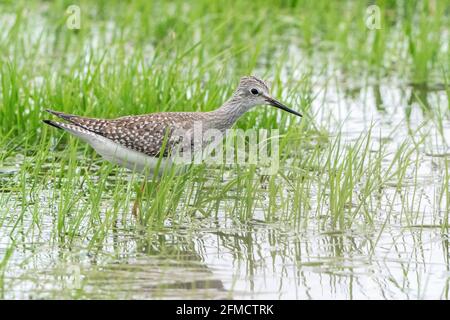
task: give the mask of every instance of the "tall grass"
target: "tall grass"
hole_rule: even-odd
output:
[[[81,1],[81,30],[69,30],[65,24],[67,1],[39,2],[9,2],[1,4],[0,43],[0,236],[13,239],[7,246],[0,244],[0,291],[5,287],[4,275],[9,263],[16,266],[33,256],[36,243],[44,244],[61,253],[87,251],[89,256],[120,255],[122,250],[114,240],[121,236],[137,239],[136,250],[156,255],[170,253],[177,259],[184,253],[193,251],[192,237],[201,221],[213,221],[214,230],[239,263],[245,261],[249,274],[258,266],[253,250],[258,246],[248,234],[258,224],[283,229],[309,231],[334,237],[352,232],[374,233],[369,256],[375,255],[378,242],[390,224],[406,228],[438,227],[444,235],[448,230],[448,213],[450,209],[448,154],[426,151],[448,147],[447,129],[450,109],[441,94],[445,90],[448,104],[448,13],[445,0],[427,1],[377,1],[382,13],[381,30],[369,30],[364,23],[365,10],[371,1],[235,1],[233,5],[220,1],[138,1]],[[255,74],[273,81],[273,95],[306,114],[301,122],[272,108],[258,108],[244,116],[236,125],[241,128],[276,128],[280,130],[280,171],[274,176],[262,176],[257,166],[211,167],[200,165],[178,175],[169,169],[161,179],[150,179],[140,197],[140,218],[133,218],[131,209],[144,177],[106,163],[88,146],[74,138],[42,124],[46,108],[95,117],[114,117],[160,111],[207,111],[216,108],[231,94],[241,75]],[[357,100],[358,106],[369,104],[370,94],[358,99],[356,93],[373,84],[377,92],[377,112],[367,108],[364,127],[354,125],[359,134],[347,135],[343,129],[350,121],[337,121],[337,114],[357,112],[344,104]],[[425,182],[431,184],[434,198],[430,210],[420,165],[433,162],[433,178]],[[398,107],[384,96],[385,81],[403,92]],[[407,107],[406,93],[412,90],[409,84],[426,91],[424,97],[412,92],[416,104]],[[232,238],[221,231],[222,227],[249,230]],[[292,239],[270,237],[270,246],[274,248]],[[286,259],[286,252],[273,250],[272,259]],[[400,124],[388,121],[403,112],[407,114]],[[419,124],[413,121],[416,110],[423,110]],[[170,240],[172,235],[186,235],[187,240]],[[301,264],[301,254],[296,251],[295,264]],[[336,257],[346,251],[337,245]],[[71,296],[82,297],[85,292],[81,290]],[[430,221],[423,212],[433,212]],[[345,98],[333,105],[333,99]]]
[[[369,30],[364,24],[366,4],[362,2],[337,3],[297,1],[289,4],[282,2],[270,5],[271,23],[263,23],[269,9],[264,1],[252,2],[238,1],[231,7],[216,2],[198,1],[189,4],[139,1],[125,4],[120,2],[80,2],[82,23],[80,30],[69,30],[65,24],[65,1],[57,1],[41,6],[39,2],[20,2],[1,6],[10,19],[4,19],[1,38],[0,77],[2,87],[0,116],[1,130],[4,135],[12,129],[17,134],[26,130],[40,133],[43,108],[52,107],[63,111],[107,117],[112,117],[125,114],[175,110],[210,110],[221,104],[241,75],[255,72],[273,79],[283,78],[278,84],[295,88],[299,80],[286,66],[293,63],[289,49],[290,43],[298,47],[304,65],[317,62],[324,53],[333,58],[332,63],[345,72],[351,68],[348,77],[358,76],[372,64],[376,73],[382,70],[382,75],[406,71],[409,75],[409,82],[421,82],[443,83],[440,68],[448,66],[448,56],[444,52],[445,28],[448,18],[445,14],[445,0],[425,2],[409,2],[398,6],[388,1],[379,4],[383,14],[381,30]],[[275,112],[271,112],[263,117],[265,124],[273,123]],[[396,45],[385,49],[387,43]]]

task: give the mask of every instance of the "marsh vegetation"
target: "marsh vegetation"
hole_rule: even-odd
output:
[[[449,8],[447,0],[413,1],[375,1],[381,12],[380,30],[366,27],[367,1],[234,1],[232,5],[218,1],[139,1],[80,1],[81,29],[70,29],[66,26],[68,1],[2,1],[0,8],[0,297],[7,298],[316,298],[448,299],[450,280],[449,227],[450,199],[450,145]],[[241,75],[254,74],[272,81],[274,96],[304,114],[302,121],[271,108],[257,108],[238,121],[236,128],[277,128],[280,133],[280,167],[276,175],[262,176],[256,166],[196,166],[179,176],[169,172],[159,181],[151,180],[143,196],[141,222],[134,219],[130,211],[142,176],[106,163],[85,143],[41,124],[46,108],[87,116],[108,118],[161,111],[212,111],[231,94]]]

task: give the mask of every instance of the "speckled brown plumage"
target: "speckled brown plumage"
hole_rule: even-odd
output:
[[[115,119],[106,119],[88,118],[64,113],[51,110],[47,111],[79,127],[100,135],[133,150],[141,152],[149,156],[154,157],[158,156],[164,141],[165,136],[167,133],[167,144],[163,155],[166,156],[171,148],[180,140],[173,136],[173,132],[177,129],[190,129],[195,121],[201,121],[205,119],[205,113],[191,112],[155,113],[146,115],[128,116]]]
[[[97,149],[101,149],[103,153],[108,153],[98,143],[99,139],[95,139],[95,135],[110,139],[105,141],[108,145],[116,144],[126,148],[151,157],[158,157],[167,134],[168,141],[163,155],[167,156],[174,146],[183,141],[182,147],[191,147],[195,144],[193,134],[194,124],[199,123],[203,131],[210,129],[217,129],[223,132],[230,127],[246,112],[256,105],[271,105],[300,116],[300,114],[288,108],[270,97],[267,83],[255,77],[251,76],[241,78],[239,85],[230,99],[225,102],[220,108],[210,112],[171,112],[155,113],[144,115],[128,116],[115,119],[100,119],[83,117],[51,110],[47,111],[69,122],[70,124],[49,120],[43,120],[48,124],[65,130],[73,134],[85,137],[87,142],[92,145],[95,141]],[[179,134],[178,129],[183,129],[183,138]],[[81,135],[76,131],[80,131]]]

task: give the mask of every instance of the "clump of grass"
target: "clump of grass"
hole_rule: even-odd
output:
[[[2,86],[0,117],[2,134],[13,130],[16,135],[26,129],[39,133],[43,108],[50,107],[69,112],[109,117],[132,113],[183,110],[209,110],[219,105],[232,89],[229,84],[235,83],[239,76],[256,71],[278,81],[281,73],[286,73],[286,64],[300,68],[307,64],[317,65],[314,57],[321,59],[325,51],[331,60],[321,67],[331,64],[345,73],[348,78],[366,73],[369,62],[378,78],[388,73],[411,71],[411,82],[444,82],[440,76],[440,67],[449,65],[441,37],[449,18],[445,13],[445,0],[422,3],[409,3],[396,6],[389,2],[379,4],[384,21],[381,30],[369,30],[364,24],[366,4],[362,2],[354,3],[336,4],[319,1],[312,3],[300,1],[288,6],[277,4],[270,5],[271,14],[283,17],[267,25],[262,18],[268,9],[259,2],[248,4],[239,0],[233,9],[203,1],[182,5],[181,3],[152,5],[141,1],[125,5],[116,1],[113,6],[81,1],[82,23],[80,30],[69,30],[65,24],[65,1],[52,2],[44,11],[38,2],[26,7],[22,4],[1,5],[13,19],[5,20],[0,48],[3,54],[0,58],[0,82]],[[282,82],[294,89],[301,81],[289,71]],[[300,63],[293,60],[286,43],[292,43],[299,47]],[[385,43],[400,43],[392,47],[385,48]],[[403,50],[407,47],[412,64]],[[408,47],[400,44],[408,38]],[[389,56],[382,55],[388,49]],[[26,64],[21,57],[26,57]]]
[[[342,103],[328,105],[344,91],[351,97],[355,86],[363,87],[375,80],[378,102],[383,102],[383,81],[394,79],[394,85],[406,90],[404,80],[417,84],[443,84],[449,102],[448,53],[441,36],[447,29],[449,19],[444,0],[425,2],[381,2],[382,30],[368,30],[363,22],[367,2],[297,1],[274,3],[236,1],[233,6],[202,0],[192,2],[102,1],[95,3],[81,0],[82,26],[80,30],[69,30],[65,25],[66,2],[5,3],[0,5],[10,19],[0,19],[0,234],[14,241],[0,248],[0,286],[4,295],[8,287],[7,268],[30,262],[41,249],[33,243],[48,245],[52,253],[62,253],[49,264],[69,260],[64,254],[71,250],[78,260],[81,251],[93,258],[117,261],[128,252],[117,238],[130,237],[137,243],[129,250],[163,256],[170,251],[175,259],[196,246],[194,239],[203,221],[212,221],[214,231],[240,263],[245,262],[249,276],[259,263],[252,253],[259,244],[250,236],[258,224],[268,228],[286,231],[283,236],[269,235],[272,259],[289,260],[289,251],[278,249],[293,240],[285,234],[311,231],[338,235],[369,230],[376,235],[369,253],[375,255],[378,242],[389,226],[425,229],[426,197],[421,190],[420,169],[426,148],[445,146],[448,112],[442,110],[443,99],[428,100],[429,95],[440,96],[442,92],[416,91],[414,95],[425,115],[423,126],[416,126],[409,117],[389,133],[378,131],[375,124],[350,139],[335,120],[340,112],[353,113]],[[240,76],[251,72],[274,81],[273,95],[306,114],[301,123],[273,109],[259,109],[248,114],[237,123],[238,128],[276,128],[280,130],[280,170],[276,176],[260,176],[257,166],[216,167],[197,166],[180,175],[170,170],[160,179],[150,179],[142,195],[139,220],[131,216],[131,208],[143,177],[105,163],[90,147],[67,135],[42,125],[45,107],[95,117],[114,117],[160,111],[207,111],[216,108],[229,96]],[[448,160],[444,157],[435,170],[440,180],[432,181],[436,197],[432,225],[440,228],[443,234],[448,230],[449,182]],[[387,99],[379,110],[383,121],[397,113]],[[73,297],[90,296],[83,290],[66,294]],[[407,127],[409,137],[397,137],[403,126]],[[421,129],[437,129],[436,138]],[[301,265],[301,254],[296,251],[295,264]],[[235,230],[236,234],[224,234],[222,227]],[[266,23],[267,13],[278,18]],[[370,95],[365,95],[362,104],[369,104]],[[181,233],[188,241],[173,238]],[[15,257],[18,244],[23,250]],[[402,96],[401,107],[408,108]],[[415,113],[412,105],[406,112]],[[324,91],[326,99],[318,101]]]
[[[433,71],[437,71],[435,65],[439,60],[440,55],[445,54],[441,49],[443,44],[440,36],[444,30],[444,24],[447,18],[445,15],[445,5],[443,1],[436,1],[432,2],[419,2],[413,6],[405,6],[405,13],[408,18],[406,21],[404,29],[408,39],[408,50],[412,60],[412,82],[427,86],[429,81],[437,81],[431,77]]]

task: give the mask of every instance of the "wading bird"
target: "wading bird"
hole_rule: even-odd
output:
[[[192,132],[195,123],[200,123],[203,131],[210,129],[217,129],[223,132],[228,129],[245,113],[255,106],[260,105],[270,105],[301,117],[300,113],[289,108],[270,96],[268,85],[264,81],[253,76],[241,77],[239,85],[229,100],[216,110],[208,112],[166,112],[127,116],[114,119],[105,119],[91,118],[68,114],[51,110],[47,111],[66,121],[62,122],[50,120],[42,120],[47,124],[66,131],[80,138],[92,146],[102,157],[111,162],[138,171],[146,171],[151,173],[157,165],[160,156],[168,163],[171,159],[171,150],[183,143],[184,147],[194,145]],[[173,133],[182,129],[187,135],[182,139]],[[136,201],[132,212],[136,213]],[[145,183],[141,190],[143,191]]]

